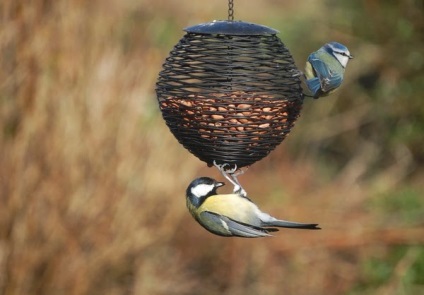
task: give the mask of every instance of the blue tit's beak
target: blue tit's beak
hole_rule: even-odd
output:
[[[215,187],[220,187],[225,185],[225,183],[223,182],[216,182]]]
[[[355,57],[352,55],[348,55],[349,60],[350,59],[353,59]]]

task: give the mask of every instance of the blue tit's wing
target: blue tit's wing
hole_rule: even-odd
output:
[[[318,58],[311,57],[307,60],[311,63],[320,84],[321,91],[325,93],[330,91],[340,86],[343,79],[342,75],[338,74],[330,69],[327,64]],[[312,88],[312,89],[316,89],[317,85],[317,81],[311,81],[309,84],[307,80],[308,88],[310,83]]]
[[[215,230],[208,228],[217,235],[233,236],[252,238],[271,236],[267,233],[278,229],[269,228],[265,229],[258,227],[241,223],[225,216],[215,213],[207,211],[203,211],[200,215],[202,220],[208,220],[214,223],[213,226]]]
[[[313,97],[316,97],[320,95],[321,85],[320,81],[318,77],[314,78],[306,80],[306,84],[309,89],[312,93]]]
[[[314,54],[311,54],[308,59],[308,61],[312,66],[312,67],[314,70],[315,76],[321,79],[324,78],[331,76],[330,75],[330,70],[325,62],[324,62]]]
[[[343,79],[342,76],[334,73],[333,72],[331,76],[327,78],[323,78],[321,81],[321,88],[324,93],[325,91],[325,93],[337,88],[341,85]]]

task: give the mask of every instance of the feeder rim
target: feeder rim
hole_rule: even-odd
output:
[[[184,32],[185,31],[189,33],[194,33],[208,35],[220,34],[221,35],[274,35],[280,32],[279,31],[266,26],[261,25],[257,24],[240,21],[215,20],[211,22],[204,23],[184,28]]]

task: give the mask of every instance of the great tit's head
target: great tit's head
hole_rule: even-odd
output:
[[[194,206],[198,207],[202,204],[204,200],[210,196],[217,194],[216,189],[226,184],[222,183],[224,182],[219,182],[214,179],[207,177],[201,177],[192,181],[188,187],[186,192],[186,196]]]

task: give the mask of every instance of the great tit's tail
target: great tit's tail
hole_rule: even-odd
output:
[[[271,226],[288,228],[301,229],[308,229],[315,230],[322,229],[317,225],[319,224],[311,224],[294,222],[282,220],[276,220],[278,219],[265,223],[267,224],[263,226]]]

